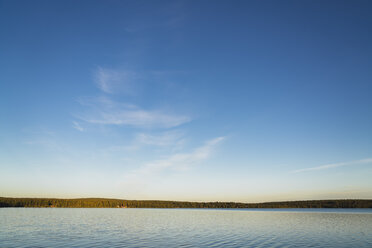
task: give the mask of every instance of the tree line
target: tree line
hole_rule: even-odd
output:
[[[320,200],[298,201],[273,202],[259,203],[218,202],[197,202],[175,201],[138,200],[124,200],[116,199],[94,198],[66,199],[44,198],[12,198],[0,197],[0,207],[29,207],[44,208],[48,207],[65,208],[372,208],[372,200]]]

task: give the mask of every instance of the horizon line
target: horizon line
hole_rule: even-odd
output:
[[[6,197],[0,196],[0,198],[23,199],[46,199],[67,200],[71,200],[92,199],[117,200],[124,201],[145,201],[150,202],[148,201],[167,202],[179,202],[200,203],[232,203],[251,204],[255,204],[276,203],[297,202],[301,202],[322,201],[350,201],[354,200],[363,201],[371,201],[372,199],[372,198],[368,199],[364,198],[352,198],[354,199],[349,198],[339,199],[341,198],[333,199],[317,199],[295,200],[288,200],[274,201],[254,202],[250,202],[228,201],[197,201],[175,200],[143,200],[123,199],[115,198],[93,197],[71,198],[42,197]]]

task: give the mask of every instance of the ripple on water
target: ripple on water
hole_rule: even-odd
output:
[[[0,247],[14,248],[19,247],[125,247],[186,247],[276,247],[280,248],[289,247],[372,247],[372,211],[360,212],[336,211],[298,211],[253,211],[211,210],[139,209],[10,209],[0,209]]]

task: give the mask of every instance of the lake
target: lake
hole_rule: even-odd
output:
[[[372,209],[365,209],[247,209],[243,210],[219,209],[113,209],[29,208],[1,208],[0,213],[0,247],[127,247],[336,247],[372,247]]]

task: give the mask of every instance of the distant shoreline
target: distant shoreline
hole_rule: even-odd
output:
[[[59,198],[22,198],[0,197],[0,208],[12,207],[29,208],[101,208],[209,208],[213,209],[224,208],[232,208],[236,209],[251,208],[372,208],[372,199],[348,199],[324,200],[285,201],[273,202],[253,203],[227,202],[199,202],[177,201],[140,200],[127,200],[117,199],[95,198],[57,199]]]

